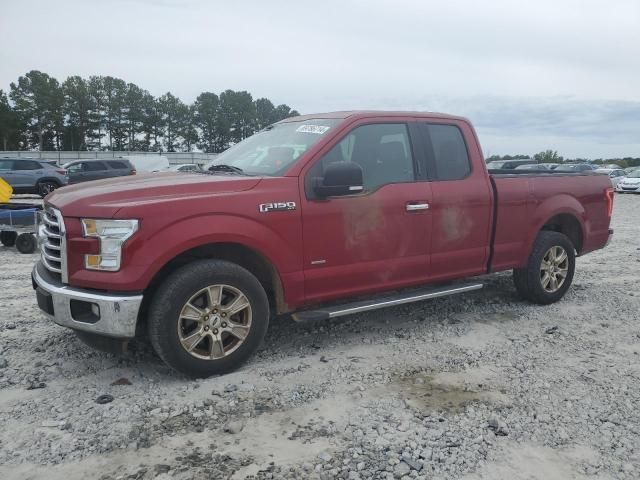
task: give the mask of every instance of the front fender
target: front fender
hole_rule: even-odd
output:
[[[78,286],[119,291],[143,291],[149,284],[153,278],[170,260],[193,248],[214,243],[236,243],[252,249],[267,259],[279,274],[285,288],[286,278],[302,272],[302,256],[301,225],[297,217],[286,217],[285,221],[269,223],[279,228],[273,229],[253,219],[237,215],[219,214],[198,214],[169,223],[163,222],[161,218],[145,218],[139,235],[134,235],[123,249],[122,269],[118,272],[97,272],[80,269],[70,277],[71,283]]]

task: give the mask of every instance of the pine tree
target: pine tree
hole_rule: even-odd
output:
[[[92,99],[89,88],[88,82],[78,76],[73,76],[67,78],[62,85],[64,96],[64,111],[66,118],[66,122],[65,149],[76,150],[87,150],[88,137],[91,126],[90,117],[92,106]]]
[[[195,125],[200,133],[197,147],[207,153],[217,152],[218,119],[219,109],[220,104],[219,98],[215,93],[207,92],[202,92],[196,99],[194,106],[194,115]]]
[[[37,148],[42,151],[46,148],[53,149],[53,138],[59,143],[60,135],[60,128],[59,121],[62,116],[61,88],[57,80],[40,71],[32,70],[24,76],[19,77],[18,82],[10,84],[11,90],[10,97],[14,104],[14,109],[20,120],[26,127],[28,140],[31,146]]]
[[[104,114],[106,101],[104,87],[104,78],[100,76],[91,76],[87,82],[90,101],[90,105],[88,118],[87,139],[87,148],[90,150],[102,150],[102,139],[105,135],[105,125]]]
[[[164,143],[168,152],[175,152],[180,144],[179,139],[180,121],[182,117],[182,109],[184,105],[180,100],[169,92],[168,92],[158,99],[161,114],[162,124],[164,127]]]
[[[3,150],[18,150],[20,147],[20,136],[21,126],[17,115],[9,103],[8,98],[4,91],[0,89],[0,145]]]

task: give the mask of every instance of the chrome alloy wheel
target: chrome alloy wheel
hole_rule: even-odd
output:
[[[540,280],[543,288],[546,292],[553,293],[557,291],[561,288],[565,281],[568,273],[569,263],[568,255],[564,248],[560,246],[553,246],[547,251],[542,260],[540,271]]]
[[[252,319],[252,310],[248,298],[237,288],[227,285],[218,284],[209,286],[198,291],[184,305],[179,315],[178,322],[178,334],[181,345],[190,354],[198,359],[213,360],[222,358],[232,353],[242,344],[250,331]]]

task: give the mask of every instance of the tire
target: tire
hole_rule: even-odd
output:
[[[11,247],[15,245],[16,240],[17,236],[17,232],[13,231],[3,231],[1,232],[0,233],[0,243],[5,246],[7,247]]]
[[[513,270],[513,278],[516,289],[521,297],[533,303],[544,305],[559,301],[565,294],[572,282],[575,270],[575,249],[568,237],[560,233],[551,231],[541,231],[535,241],[526,266],[522,268]],[[561,252],[566,253],[566,259],[559,261],[563,257]],[[550,263],[554,263],[552,269],[548,270]],[[556,260],[548,262],[554,255]],[[555,253],[550,257],[553,248]],[[565,278],[561,281],[563,273]]]
[[[192,377],[208,377],[212,375],[226,373],[236,369],[257,350],[267,330],[269,318],[269,305],[265,290],[255,276],[245,269],[233,263],[220,260],[200,260],[181,267],[166,278],[155,294],[151,302],[147,319],[149,337],[156,352],[165,363],[175,370]]]
[[[60,186],[57,182],[49,180],[45,180],[37,183],[36,185],[38,194],[43,198]]]
[[[16,249],[21,253],[25,254],[29,254],[34,253],[37,247],[37,243],[36,239],[34,235],[30,233],[21,233],[16,237],[15,242]]]
[[[114,338],[90,333],[78,330],[74,330],[76,336],[81,342],[95,350],[113,354],[122,354],[126,352],[128,341],[128,339]]]

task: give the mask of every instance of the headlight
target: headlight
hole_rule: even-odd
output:
[[[119,271],[121,264],[121,254],[123,244],[138,230],[138,220],[108,220],[82,219],[83,235],[86,237],[94,237],[100,240],[100,254],[89,254],[85,255],[85,268],[93,270],[114,271]]]

